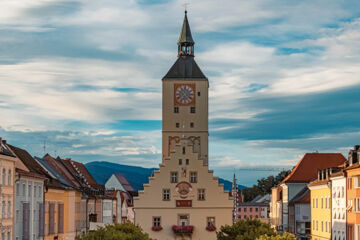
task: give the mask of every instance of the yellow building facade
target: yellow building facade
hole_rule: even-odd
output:
[[[81,232],[77,232],[76,225],[77,220],[79,220],[80,216],[77,216],[79,211],[76,210],[76,206],[80,206],[81,202],[81,192],[73,190],[69,190],[50,188],[45,193],[45,232],[44,240],[51,240],[55,239],[64,240],[73,240],[77,234]]]
[[[328,180],[315,180],[308,185],[310,190],[311,198],[311,238],[313,240],[330,240],[331,238],[331,205],[331,182]]]

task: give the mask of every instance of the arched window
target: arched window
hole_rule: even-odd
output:
[[[2,184],[5,185],[6,184],[6,180],[5,182],[6,178],[6,172],[5,167],[2,172]]]
[[[2,217],[4,220],[5,216],[5,209],[6,205],[5,207],[5,201],[2,201]]]
[[[8,201],[8,214],[7,212],[8,218],[11,218],[11,203],[12,202]]]
[[[8,172],[8,185],[11,186],[12,184],[12,172],[10,169]]]

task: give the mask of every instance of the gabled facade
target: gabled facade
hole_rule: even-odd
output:
[[[117,199],[117,204],[118,208],[116,216],[117,222],[124,222],[129,221],[133,223],[134,221],[133,199],[133,195],[137,195],[136,194],[133,188],[124,175],[120,174],[113,174],[107,181],[105,184],[105,188],[108,190],[115,190],[119,191],[120,196],[121,197]]]
[[[219,185],[218,180],[208,168],[208,92],[209,82],[194,60],[194,45],[186,12],[178,44],[178,59],[162,80],[163,87],[162,124],[162,163],[159,170],[154,171],[154,175],[149,178],[149,183],[144,185],[144,190],[139,192],[138,197],[134,197],[135,215],[135,224],[139,224],[151,237],[159,240],[172,239],[216,239],[215,229],[226,224],[231,225],[233,221],[233,208],[234,204],[228,193],[223,190],[223,185]]]

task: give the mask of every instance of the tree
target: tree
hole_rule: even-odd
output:
[[[255,240],[295,240],[297,239],[293,234],[287,233],[283,233],[285,234],[279,235],[274,236],[262,235],[258,238]]]
[[[144,233],[140,227],[129,222],[127,223],[111,225],[107,225],[104,227],[98,229],[98,230],[90,232],[79,237],[76,237],[76,240],[151,240],[151,239],[147,233]]]
[[[271,193],[271,188],[279,184],[291,171],[287,170],[284,170],[279,173],[276,177],[272,176],[268,176],[267,178],[262,178],[258,180],[256,185],[253,185],[253,187],[241,190],[241,192],[244,196],[244,201],[246,202],[250,201],[259,195],[263,195]]]
[[[249,219],[247,220],[243,220],[239,221],[231,226],[227,225],[221,227],[219,232],[217,232],[217,239],[220,240],[253,240],[263,235],[274,236],[276,235],[274,230],[273,230],[269,224],[263,223],[256,219]]]

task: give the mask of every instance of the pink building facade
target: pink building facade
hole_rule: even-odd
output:
[[[269,205],[268,203],[250,202],[245,202],[247,203],[242,203],[238,204],[237,211],[237,219],[240,220],[245,220],[249,218],[253,219],[256,218],[268,218],[268,213]]]

